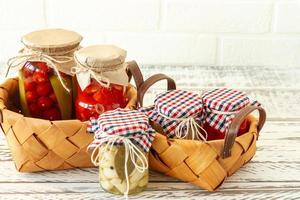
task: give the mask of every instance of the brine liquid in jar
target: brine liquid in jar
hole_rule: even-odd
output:
[[[104,147],[106,151],[102,154],[103,158],[100,158],[102,161],[99,167],[99,174],[100,184],[103,189],[108,192],[121,195],[126,193],[127,189],[127,184],[125,170],[125,163],[127,166],[128,177],[129,183],[129,187],[128,194],[135,194],[140,192],[146,189],[148,182],[149,176],[149,172],[148,168],[141,172],[135,167],[130,157],[130,155],[126,164],[125,157],[125,147],[122,145],[116,146],[112,146],[107,149],[105,145],[100,148],[100,151],[104,149]],[[148,158],[148,152],[143,154]],[[137,160],[137,164],[140,165],[139,160]]]
[[[20,102],[23,113],[26,116],[45,119],[50,120],[56,120],[67,119],[71,117],[71,112],[70,105],[72,101],[70,92],[66,91],[63,87],[53,69],[48,66],[45,62],[37,61],[27,61],[19,73],[19,82]],[[61,74],[62,78],[66,85],[71,86],[71,77],[62,73]]]
[[[76,118],[82,121],[87,121],[92,117],[97,118],[101,114],[106,111],[113,110],[117,108],[124,108],[127,104],[127,100],[125,95],[126,91],[126,86],[119,85],[115,84],[110,84],[109,87],[102,86],[101,84],[96,81],[92,79],[92,82],[82,91],[79,84],[77,88],[76,110]]]

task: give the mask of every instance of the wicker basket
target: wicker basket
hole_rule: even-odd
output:
[[[87,146],[91,143],[94,137],[86,132],[87,124],[78,120],[68,120],[52,121],[28,117],[24,117],[20,112],[18,88],[18,78],[6,80],[0,87],[0,115],[1,127],[6,137],[17,170],[21,172],[34,172],[48,170],[59,170],[80,167],[94,167],[90,160],[90,154],[87,150]],[[134,109],[136,106],[137,93],[135,88],[130,84],[127,94],[129,100],[127,108]],[[128,74],[135,78],[139,76],[140,72],[135,61],[130,61],[128,67]]]
[[[162,129],[158,124],[151,122],[154,129],[158,132],[155,139],[150,152],[149,157],[150,168],[157,171],[165,174],[193,184],[209,191],[214,191],[222,184],[227,176],[230,176],[250,160],[254,155],[256,151],[256,142],[259,132],[265,123],[266,115],[265,111],[261,107],[249,106],[237,113],[228,131],[224,140],[214,140],[205,142],[196,140],[176,139],[168,139],[163,133]],[[163,75],[154,75],[148,79],[143,83],[141,83],[138,91],[138,102],[140,106],[142,106],[143,100],[143,96],[150,86],[160,80],[166,79],[168,82],[168,89],[175,89],[176,87],[174,81],[168,77]],[[246,119],[249,125],[249,129],[247,133],[237,137],[237,133],[241,124]],[[255,110],[259,110],[259,120],[249,114]]]

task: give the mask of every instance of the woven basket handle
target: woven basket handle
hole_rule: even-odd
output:
[[[143,106],[143,102],[144,96],[148,89],[157,82],[163,80],[167,80],[167,88],[168,90],[172,90],[176,89],[176,85],[175,81],[171,78],[167,76],[164,74],[156,74],[150,77],[145,81],[141,84],[138,90],[138,104],[141,108]]]
[[[132,60],[134,61],[127,62],[128,65],[126,71],[129,78],[129,83],[133,77],[133,79],[134,79],[137,90],[139,89],[141,85],[144,81],[143,76],[138,65],[136,61]]]
[[[248,106],[244,108],[239,112],[238,112],[233,120],[225,137],[224,146],[222,156],[224,158],[230,157],[231,155],[231,150],[235,141],[240,126],[247,116],[253,112],[253,111],[258,110],[259,112],[259,117],[257,129],[257,131],[258,135],[263,126],[266,120],[266,114],[265,110],[261,107],[255,106]]]

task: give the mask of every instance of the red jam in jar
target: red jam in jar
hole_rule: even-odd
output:
[[[27,116],[44,119],[51,120],[56,120],[67,119],[71,117],[71,113],[72,105],[70,105],[72,101],[70,92],[66,91],[63,87],[53,69],[47,66],[46,62],[37,61],[33,62],[31,61],[27,61],[19,73],[19,85],[20,101],[22,110],[26,117]],[[71,77],[62,73],[60,73],[61,76],[66,85],[71,86]]]
[[[89,84],[82,92],[81,87],[77,86],[77,97],[75,105],[76,113],[76,118],[82,121],[86,121],[93,117],[97,118],[101,114],[106,111],[115,109],[120,107],[123,108],[127,106],[127,101],[125,97],[126,87],[121,85],[114,84],[110,84],[108,88],[101,85],[96,81],[92,80],[91,84]]]

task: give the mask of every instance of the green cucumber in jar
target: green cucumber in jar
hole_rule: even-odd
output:
[[[19,81],[18,79],[19,89],[20,104],[21,106],[22,114],[27,117],[31,117],[31,116],[28,106],[26,98],[26,95],[24,82],[24,78],[22,70],[19,70]]]
[[[62,84],[56,75],[53,75],[49,77],[50,82],[54,91],[58,103],[59,109],[60,107],[61,116],[63,120],[71,119],[72,117],[72,90],[69,91],[71,92],[66,91]],[[71,89],[72,87],[72,82],[71,78],[63,78],[64,82],[67,87]]]

